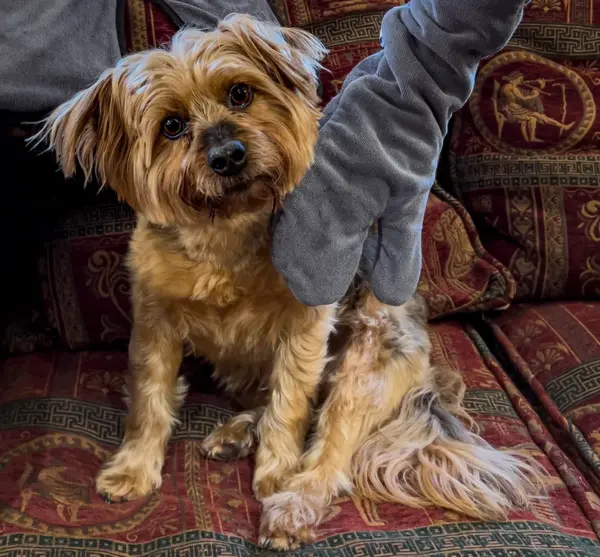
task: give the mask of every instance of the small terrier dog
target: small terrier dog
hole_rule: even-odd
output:
[[[219,459],[243,458],[256,448],[253,490],[263,506],[259,543],[282,551],[310,541],[330,502],[341,493],[354,491],[365,497],[415,506],[436,505],[482,519],[504,517],[512,506],[527,506],[531,494],[537,490],[535,464],[494,449],[462,423],[470,420],[461,404],[465,388],[458,373],[432,368],[424,305],[416,297],[401,307],[389,307],[377,301],[360,275],[341,304],[313,308],[299,304],[271,263],[269,218],[282,199],[295,187],[312,163],[320,113],[316,86],[319,63],[326,51],[318,40],[302,30],[282,28],[240,14],[224,19],[215,31],[183,30],[174,37],[170,48],[128,55],[85,90],[53,112],[36,138],[53,146],[66,177],[81,169],[87,181],[94,174],[137,211],[137,226],[131,242],[128,263],[132,278],[134,323],[130,345],[130,402],[123,445],[97,476],[96,490],[112,502],[141,497],[160,487],[165,450],[187,387],[177,373],[186,349],[209,359],[215,365],[215,375],[231,395],[243,395],[249,409],[219,427],[201,444],[207,457]]]

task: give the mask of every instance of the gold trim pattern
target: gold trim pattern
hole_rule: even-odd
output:
[[[378,12],[374,13],[367,13],[343,17],[330,21],[319,23],[310,24],[303,27],[306,31],[308,31],[324,43],[327,48],[331,48],[341,46],[346,46],[355,43],[375,42],[379,44],[380,38],[380,30],[384,12]]]
[[[303,22],[307,22],[311,20],[310,13],[310,9],[308,5],[306,0],[292,0],[291,5],[292,5],[291,10],[294,14],[295,13],[298,19]]]
[[[568,23],[592,24],[591,9],[593,6],[593,0],[565,0],[568,12]]]
[[[561,187],[545,187],[539,189],[542,203],[542,213],[545,241],[545,254],[546,270],[541,294],[543,299],[555,298],[564,293],[569,274],[568,247],[568,234],[564,217],[565,211]]]
[[[509,266],[515,277],[517,284],[517,297],[530,297],[533,293],[533,289],[538,281],[540,263],[536,247],[540,244],[534,221],[534,215],[538,213],[535,197],[531,188],[516,187],[514,188],[506,188],[505,193],[508,206],[508,219],[509,235],[523,248],[516,251]]]
[[[127,0],[127,4],[129,12],[132,48],[134,52],[137,52],[145,50],[149,48],[149,43],[146,22],[145,8],[143,0]]]
[[[543,23],[521,23],[508,44],[508,46],[517,49],[526,50],[540,54],[555,57],[575,59],[596,59],[600,50],[600,27],[596,26],[545,22]]]
[[[542,153],[537,157],[523,157],[518,159],[501,154],[465,155],[456,158],[458,164],[454,165],[456,180],[460,185],[462,193],[483,189],[504,188],[516,185],[524,187],[533,186],[561,186],[595,188],[600,187],[600,155],[583,155],[549,156]]]
[[[194,515],[196,527],[201,530],[211,530],[213,527],[211,518],[205,506],[203,493],[199,483],[201,476],[201,464],[206,462],[202,454],[199,442],[186,440],[184,444],[184,480],[187,494],[194,507]]]

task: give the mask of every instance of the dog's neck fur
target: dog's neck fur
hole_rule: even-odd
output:
[[[247,265],[257,258],[270,257],[270,239],[269,222],[271,213],[261,213],[247,214],[224,218],[217,216],[213,219],[208,216],[200,216],[197,224],[191,225],[176,225],[168,226],[150,225],[154,232],[166,240],[172,249],[183,252],[190,261],[197,262],[209,262],[219,267],[234,268],[238,269]]]

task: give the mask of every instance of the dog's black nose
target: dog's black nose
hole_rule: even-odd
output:
[[[238,140],[228,140],[220,145],[211,147],[208,152],[208,163],[212,170],[218,174],[224,176],[232,176],[238,174],[243,170],[247,163],[247,149],[244,143]]]

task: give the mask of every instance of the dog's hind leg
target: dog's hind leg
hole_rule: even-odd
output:
[[[512,506],[526,506],[536,487],[530,478],[535,476],[535,469],[513,455],[496,450],[467,428],[457,416],[467,417],[461,405],[465,388],[459,375],[452,372],[439,372],[429,364],[429,342],[424,324],[419,317],[413,300],[401,308],[387,308],[368,295],[350,318],[351,340],[332,380],[331,390],[320,414],[315,438],[311,447],[303,458],[300,472],[287,482],[281,491],[264,501],[261,525],[261,542],[275,549],[286,549],[314,539],[314,527],[321,521],[327,506],[336,495],[353,490],[364,497],[415,506],[435,505],[480,518],[502,518]]]
[[[495,449],[476,433],[467,428],[458,416],[466,417],[461,404],[463,395],[445,389],[444,381],[453,379],[457,374],[431,368],[434,379],[434,385],[424,385],[408,392],[394,417],[371,434],[353,459],[353,476],[356,492],[372,500],[393,502],[415,507],[435,506],[448,509],[481,520],[504,520],[512,508],[527,508],[540,491],[542,470],[532,458]]]
[[[320,521],[327,506],[336,495],[353,490],[352,461],[355,454],[373,431],[389,420],[408,391],[426,381],[424,374],[428,367],[429,340],[426,331],[417,318],[418,308],[414,301],[401,308],[387,308],[369,294],[361,301],[357,310],[350,311],[344,322],[348,333],[347,343],[337,360],[337,367],[331,375],[330,389],[319,416],[312,445],[302,459],[300,472],[285,483],[281,491],[264,501],[260,543],[273,549],[284,550],[312,540],[314,526]],[[397,316],[399,311],[403,315],[400,321]]]

